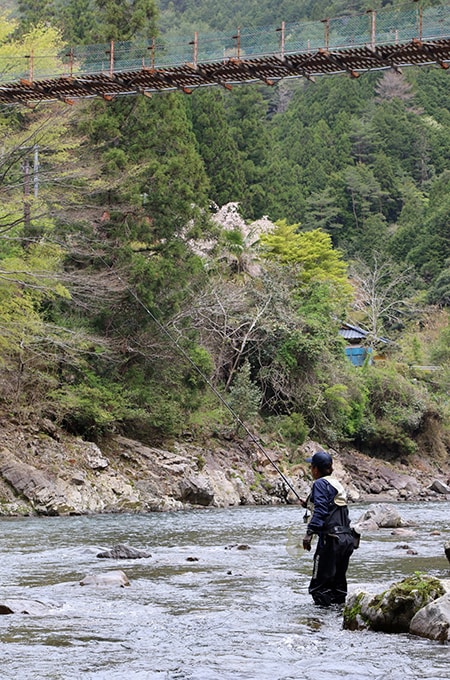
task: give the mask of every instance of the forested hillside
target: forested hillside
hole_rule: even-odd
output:
[[[189,96],[178,93],[79,101],[73,106],[57,103],[0,108],[0,326],[0,407],[4,416],[22,422],[42,416],[90,440],[118,431],[150,443],[184,435],[201,441],[216,435],[241,435],[227,408],[207,386],[208,381],[252,431],[294,447],[311,436],[327,445],[353,444],[375,455],[402,459],[415,452],[448,458],[450,362],[450,154],[449,71],[435,66],[367,73],[356,79],[338,75],[276,84],[200,89]],[[176,32],[207,31],[306,20],[366,11],[366,3],[268,2],[161,1],[158,8],[152,0],[18,0],[0,22],[0,57],[6,69],[9,56],[38,44],[57,56],[67,44],[86,44]],[[344,323],[364,329],[367,360],[360,368],[349,362],[340,330]],[[371,9],[381,9],[386,3],[370,3]]]

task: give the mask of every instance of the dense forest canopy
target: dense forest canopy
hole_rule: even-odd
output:
[[[42,415],[87,438],[120,431],[148,441],[183,435],[205,437],[235,430],[230,414],[207,387],[209,381],[247,424],[294,447],[311,435],[326,444],[353,443],[370,452],[397,458],[418,451],[447,456],[449,444],[450,166],[449,71],[435,66],[368,73],[357,79],[344,76],[235,87],[201,89],[188,96],[176,93],[79,102],[72,108],[60,102],[32,107],[0,108],[0,264],[0,402],[3,413],[20,420]],[[36,41],[57,55],[63,45],[152,36],[158,31],[226,30],[239,24],[252,26],[314,19],[366,11],[368,3],[266,2],[161,1],[145,0],[18,0],[2,18],[0,58]],[[348,360],[340,330],[345,323],[362,330],[368,359],[358,369]],[[378,1],[370,9],[390,6]]]

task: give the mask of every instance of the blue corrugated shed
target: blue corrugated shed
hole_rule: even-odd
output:
[[[348,346],[345,350],[346,354],[354,366],[362,366],[366,361],[368,356],[369,363],[372,363],[372,349],[359,346]]]
[[[361,366],[367,361],[372,364],[373,358],[373,349],[360,344],[366,339],[369,334],[369,332],[357,326],[347,323],[342,323],[339,333],[349,344],[347,346],[345,351],[347,356],[355,366]],[[388,341],[384,338],[377,338],[378,343],[379,342],[387,343]]]

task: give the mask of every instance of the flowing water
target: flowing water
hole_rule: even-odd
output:
[[[0,616],[0,673],[5,680],[71,680],[76,678],[106,680],[277,680],[345,678],[349,680],[441,679],[450,677],[450,646],[411,636],[342,630],[342,611],[317,608],[311,601],[307,591],[313,555],[290,549],[288,537],[293,528],[301,537],[303,511],[296,506],[198,510],[142,515],[110,515],[52,518],[1,518],[0,569],[0,600],[16,598],[38,600],[50,606],[47,614],[30,616],[17,614]],[[362,586],[374,593],[417,570],[450,579],[450,569],[443,550],[444,541],[450,540],[449,502],[397,505],[403,518],[418,522],[414,536],[394,536],[388,528],[366,535],[352,558],[348,574],[349,590]],[[122,569],[130,580],[130,587],[79,586],[84,575]],[[109,548],[122,542],[151,553],[152,557],[136,560],[106,560],[95,557],[101,548]],[[364,506],[351,506],[351,517],[355,522],[364,510]],[[406,544],[418,554],[407,555]]]

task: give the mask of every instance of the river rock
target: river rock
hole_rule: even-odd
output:
[[[86,442],[86,458],[88,466],[93,470],[104,470],[108,468],[109,464],[109,460],[104,456],[99,448],[95,443],[91,442]]]
[[[362,535],[368,532],[378,531],[379,527],[377,523],[374,519],[362,520],[361,519],[353,523],[353,526],[358,533]]]
[[[409,523],[404,521],[395,507],[389,504],[380,503],[372,505],[368,508],[358,521],[357,524],[362,526],[364,522],[370,521],[375,522],[379,528],[397,528],[407,526],[409,526]]]
[[[147,552],[139,550],[125,544],[119,544],[108,550],[97,553],[97,558],[124,559],[135,559],[146,558],[151,557],[151,554]]]
[[[6,599],[1,601],[0,602],[0,615],[18,614],[37,615],[46,615],[49,611],[49,607],[43,603],[39,601],[23,599]]]
[[[395,529],[391,531],[391,535],[398,536],[410,537],[415,535],[415,531],[414,530],[400,527]]]
[[[411,621],[418,611],[431,602],[445,595],[445,588],[439,580],[433,577],[415,574],[393,585],[381,594],[375,595],[360,590],[349,594],[344,610],[344,628],[352,630],[368,629],[390,633],[404,633],[409,631]]]
[[[448,593],[430,603],[418,611],[412,619],[410,625],[409,633],[426,638],[442,642],[446,642],[450,640],[450,593]]]
[[[203,475],[190,475],[183,478],[181,485],[181,497],[183,501],[187,501],[192,505],[208,506],[212,504],[214,500],[214,492],[210,483]]]
[[[109,572],[98,574],[90,574],[85,576],[80,582],[81,586],[91,585],[96,586],[116,586],[123,587],[131,585],[128,578],[123,570],[115,570]]]
[[[52,505],[53,507],[64,500],[60,490],[47,473],[17,459],[6,449],[0,450],[0,474],[6,481],[24,497],[29,500],[37,511],[44,507],[48,509],[47,514],[58,514],[56,509],[52,511],[49,506]]]
[[[108,512],[113,511],[134,511],[142,508],[138,505],[140,500],[130,482],[114,470],[101,471],[97,470],[91,472],[91,477],[84,471],[74,471],[70,469],[65,472],[64,465],[70,465],[70,458],[67,462],[60,452],[54,451],[59,442],[51,441],[52,447],[41,451],[33,459],[33,464],[25,462],[5,448],[0,448],[0,476],[21,499],[29,504],[29,514],[50,515],[59,515]],[[72,440],[72,456],[76,452],[80,457],[80,464],[85,462],[87,469],[91,449],[86,442]],[[74,482],[74,474],[80,477]],[[38,468],[36,464],[43,465],[43,469]],[[83,484],[80,483],[82,474]],[[55,462],[51,463],[53,457]]]
[[[450,494],[450,487],[446,484],[440,480],[437,479],[432,482],[430,489],[437,492],[437,493],[444,494]]]
[[[72,475],[71,480],[72,484],[80,486],[85,484],[86,480],[86,475],[82,472],[76,472]]]

